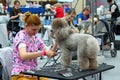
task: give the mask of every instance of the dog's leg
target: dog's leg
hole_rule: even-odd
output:
[[[94,59],[90,58],[89,60],[90,64],[89,69],[97,69],[98,67],[98,63],[96,58],[92,58]]]
[[[93,50],[95,51],[91,50],[92,51],[94,52],[91,52],[91,55],[89,52],[88,57],[89,55],[89,60],[90,64],[89,69],[97,69],[98,67],[97,54],[98,53],[94,53],[97,51]],[[92,55],[92,53],[93,53],[93,54]]]
[[[87,55],[89,59],[90,64],[89,68],[92,69],[97,69],[98,65],[97,58],[96,60],[97,56],[98,52],[99,54],[99,44],[97,40],[93,38],[89,38],[87,42],[87,50],[86,48]],[[92,45],[91,46],[91,44],[92,44]]]
[[[86,46],[84,41],[82,41],[78,43],[77,52],[77,57],[80,69],[83,70],[85,70],[89,68],[89,60],[87,56],[86,55],[86,51],[85,53]]]
[[[80,69],[82,70],[86,70],[89,69],[89,59],[86,57],[79,57],[78,60]]]
[[[89,69],[97,69],[98,66],[97,55],[96,51],[91,49],[91,53],[89,50],[90,54],[89,52],[87,55],[89,59],[89,64],[90,62],[89,66]]]
[[[61,56],[61,63],[63,67],[66,67],[70,65],[72,58],[71,52],[67,49],[62,47],[61,50],[62,51]]]
[[[89,61],[88,56],[87,58],[85,51],[84,53],[84,49],[79,48],[79,50],[77,52],[77,56],[80,69],[85,70],[87,70],[89,67]]]

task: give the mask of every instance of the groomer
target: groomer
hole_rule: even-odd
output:
[[[109,7],[109,11],[106,13],[111,14],[111,19],[113,20],[117,20],[117,16],[118,18],[120,15],[119,9],[118,6],[114,0],[107,0],[107,1],[110,6]]]
[[[111,31],[113,32],[113,36],[116,31],[116,23],[117,19],[120,15],[119,9],[118,6],[114,0],[107,0],[107,1],[109,5],[109,12],[108,10],[107,14],[111,14]],[[112,38],[112,40],[116,39],[114,38],[116,37]]]

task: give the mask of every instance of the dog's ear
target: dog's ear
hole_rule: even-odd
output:
[[[55,39],[53,30],[51,30],[50,33],[50,38],[51,36],[54,40]]]
[[[55,40],[56,38],[58,42],[59,41],[66,39],[69,35],[73,33],[73,32],[70,27],[67,27],[63,28],[56,30],[54,34],[55,34]]]
[[[63,28],[67,26],[69,26],[65,19],[57,18],[55,18],[52,22],[51,24],[52,28],[52,29],[56,30],[57,29]]]

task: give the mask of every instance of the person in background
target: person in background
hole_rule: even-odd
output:
[[[7,25],[8,37],[9,38],[10,31],[13,31],[18,32],[20,30],[19,23],[20,22],[11,22],[11,20],[19,20],[20,15],[21,17],[22,11],[20,9],[20,2],[17,0],[15,0],[14,3],[14,5],[11,11],[10,12],[10,19]],[[13,23],[13,24],[12,25],[12,23]]]
[[[113,0],[107,0],[108,5],[109,3],[109,8],[108,12],[105,13],[107,14],[111,14],[111,19],[116,20],[118,16],[119,18],[120,15],[119,8],[115,1]]]
[[[85,21],[87,22],[82,24],[88,24],[87,28],[85,25],[83,30],[83,27],[80,31],[80,33],[86,33],[84,34],[88,33],[86,34],[92,34],[92,29],[90,25],[91,24],[86,23],[88,22],[92,22],[92,18],[90,16],[90,8],[89,7],[85,7],[80,14],[77,15],[77,23],[78,25],[81,24],[82,20],[84,22]]]
[[[56,52],[53,51],[48,49],[47,48],[40,38],[36,35],[41,27],[42,24],[40,20],[39,16],[29,13],[31,12],[26,12],[24,15],[24,21],[25,25],[24,29],[19,31],[16,35],[14,39],[13,46],[13,52],[12,57],[13,61],[12,74],[11,73],[12,77],[12,80],[37,80],[37,77],[25,75],[24,75],[20,73],[28,70],[32,70],[36,69],[38,65],[37,61],[37,57],[46,56],[50,57],[50,58],[55,56]],[[48,78],[42,78],[44,77],[40,78],[40,80],[48,80]]]
[[[78,21],[78,25],[81,21],[85,20],[89,20],[90,18],[90,10],[87,6],[86,9],[85,7],[81,13],[77,15]]]
[[[45,14],[44,12],[45,16],[45,18],[44,22],[45,20],[44,25],[50,25],[52,18],[53,12],[52,14],[50,7],[51,9],[51,5],[50,4],[46,4],[45,7]]]
[[[57,3],[55,4],[56,8],[53,8],[53,6],[51,6],[51,11],[54,12],[55,16],[55,18],[60,18],[64,17],[64,10],[61,3]]]
[[[68,24],[71,28],[73,31],[74,32],[79,32],[79,31],[74,25],[73,21],[76,16],[76,11],[73,9],[72,9],[68,10],[68,11],[63,18]]]
[[[114,34],[116,31],[116,23],[117,19],[120,15],[119,9],[118,6],[114,0],[107,0],[107,2],[109,5],[109,9],[106,13],[105,11],[105,14],[111,14],[111,18],[110,23],[111,23],[110,28],[111,26],[110,30],[111,28],[112,33],[110,33],[111,37],[109,38],[111,38],[110,41],[113,42],[114,42],[115,38],[115,34]],[[103,42],[104,40],[104,45],[103,49],[109,50],[110,49],[110,45],[108,41],[107,41],[109,37],[109,34],[109,33],[105,33],[104,38]]]
[[[107,14],[111,14],[111,30],[113,33],[116,32],[116,23],[117,19],[120,15],[119,7],[118,6],[114,0],[107,0],[108,4],[109,4],[109,8],[108,12],[104,13]]]

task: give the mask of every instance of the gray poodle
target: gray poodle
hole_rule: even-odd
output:
[[[83,70],[92,69],[96,69],[98,68],[97,55],[98,54],[100,49],[99,48],[99,44],[96,38],[95,38],[91,35],[87,34],[73,33],[72,29],[70,27],[64,19],[57,18],[55,19],[54,19],[51,25],[52,25],[52,31],[54,35],[56,41],[60,48],[62,52],[61,57],[61,63],[63,67],[67,67],[71,64],[72,58],[71,50],[72,51],[77,51],[77,57],[80,69]]]

